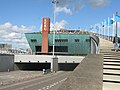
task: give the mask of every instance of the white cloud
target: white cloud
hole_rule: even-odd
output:
[[[99,7],[103,7],[107,5],[112,1],[110,0],[88,0],[90,5],[93,7],[98,8]]]
[[[68,24],[67,21],[63,20],[59,21],[61,22],[56,22],[55,25],[52,23],[50,25],[50,30],[55,30],[53,29],[60,30],[61,28],[65,28],[65,25]]]
[[[16,44],[16,48],[17,46],[19,49],[20,46],[17,45],[18,43],[23,45],[24,44],[26,46],[28,46],[27,43],[26,39],[24,35],[24,33],[32,32],[33,29],[35,29],[35,26],[25,26],[23,25],[19,26],[15,25],[11,24],[13,23],[7,22],[1,25],[0,26],[0,38],[2,41],[2,43],[8,43],[6,42]],[[23,48],[27,48],[29,47],[21,47]],[[13,46],[15,46],[14,44]]]
[[[68,22],[64,20],[59,21],[61,22],[56,22],[55,25],[52,23],[50,23],[50,31],[55,30],[53,29],[60,30],[61,28],[65,28],[65,25],[69,23]],[[40,29],[42,30],[42,23]],[[54,29],[54,27],[55,27],[55,28]]]
[[[80,10],[84,7],[83,0],[79,0],[73,4],[73,11],[76,12]]]
[[[80,10],[83,6],[83,0],[75,0],[77,1],[71,0],[58,0],[57,6],[54,12],[57,14],[60,12],[63,12],[67,14],[71,14],[69,15],[73,14],[74,10],[75,12]]]
[[[14,32],[12,33],[7,34],[9,35],[4,35],[1,37],[8,39],[8,38],[12,38],[15,37],[16,33]]]
[[[75,12],[77,12],[83,8],[85,3],[84,0],[58,0],[57,6],[54,12],[57,14],[60,12],[63,12],[67,14],[71,14],[70,15],[74,13]],[[88,0],[88,2],[90,5],[91,6],[95,8],[103,7],[109,5],[111,2],[111,0]]]
[[[66,7],[57,7],[55,11],[56,13],[63,12],[67,14],[70,14],[71,16],[72,12],[72,11]]]

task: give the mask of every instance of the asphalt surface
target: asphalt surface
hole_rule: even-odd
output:
[[[57,90],[62,83],[67,79],[67,76],[71,73],[69,72],[56,72],[58,73],[54,73],[46,75],[43,77],[39,77],[32,79],[16,83],[15,83],[8,85],[2,86],[1,85],[0,90]]]
[[[20,70],[16,71],[4,72],[0,72],[0,87],[4,85],[7,85],[13,83],[19,82],[31,79],[38,77],[43,77],[43,72],[41,71],[25,71]]]

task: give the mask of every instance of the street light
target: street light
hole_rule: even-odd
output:
[[[55,37],[56,25],[55,27],[56,19],[56,7],[59,2],[57,0],[53,0],[52,2],[54,5],[54,28],[55,30],[53,32],[53,56],[54,58],[55,50]]]
[[[55,33],[56,29],[55,25],[56,21],[56,8],[58,1],[57,0],[53,0],[52,2],[54,5],[54,25],[53,38],[53,57],[51,63],[51,72],[55,72],[58,71],[58,59],[59,58],[55,57],[54,53],[55,55]]]

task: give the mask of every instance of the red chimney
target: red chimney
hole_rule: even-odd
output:
[[[48,53],[48,34],[50,30],[50,18],[43,18],[42,21],[42,53]]]

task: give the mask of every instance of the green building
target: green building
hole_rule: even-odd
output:
[[[96,51],[93,51],[95,45],[93,44],[92,39],[90,35],[91,34],[85,33],[74,33],[66,32],[68,33],[63,32],[65,33],[59,33],[59,32],[55,34],[55,54],[61,54],[76,55],[84,55],[89,54],[94,52]],[[41,32],[37,32],[35,33],[25,33],[25,35],[29,44],[30,47],[32,51],[33,52],[41,54],[42,52],[41,47],[42,49],[42,34]],[[53,33],[48,33],[48,53],[46,54],[52,54],[53,48]]]

